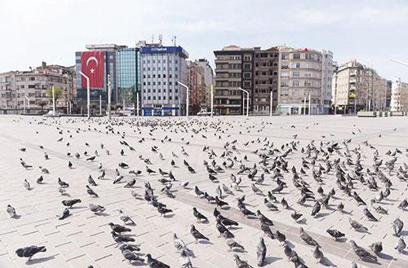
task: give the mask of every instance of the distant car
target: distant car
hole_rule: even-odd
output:
[[[205,111],[199,111],[197,114],[197,116],[210,116],[211,114],[211,112]]]
[[[54,111],[50,110],[52,111],[47,111],[49,112],[43,115],[45,117],[60,117],[61,115],[62,114],[56,111],[54,114]]]

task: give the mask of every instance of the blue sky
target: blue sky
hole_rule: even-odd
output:
[[[302,48],[327,49],[333,51],[335,60],[340,63],[354,58],[374,68],[384,77],[390,79],[399,77],[408,82],[408,68],[391,62],[390,59],[397,59],[408,63],[408,30],[408,1],[400,0],[367,1],[363,0],[344,1],[318,0],[312,1],[290,0],[283,1],[263,0],[81,0],[0,0],[0,72],[19,69],[24,70],[31,66],[38,66],[42,62],[69,65],[74,65],[74,51],[83,50],[86,44],[97,43],[114,43],[132,46],[138,40],[150,40],[162,34],[165,43],[170,43],[173,35],[177,36],[177,43],[186,49],[192,59],[206,57],[213,63],[213,50],[221,48],[226,45],[235,44],[245,47],[260,46],[265,48],[282,44]]]

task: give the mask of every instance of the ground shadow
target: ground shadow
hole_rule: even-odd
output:
[[[55,259],[55,255],[51,255],[53,256],[38,258],[34,259],[30,259],[32,260],[26,262],[27,265],[30,265],[42,263],[50,260]]]

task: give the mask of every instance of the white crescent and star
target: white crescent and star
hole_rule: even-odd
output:
[[[95,68],[99,64],[97,58],[94,56],[92,56],[88,58],[86,62],[86,66],[88,67],[89,63],[92,61],[94,61],[96,64]],[[91,68],[90,71],[92,74],[94,73],[95,69],[93,68]]]

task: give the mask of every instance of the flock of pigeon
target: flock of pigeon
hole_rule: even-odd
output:
[[[143,202],[164,219],[177,215],[177,208],[169,206],[168,200],[191,197],[204,207],[211,207],[211,214],[206,210],[191,205],[191,220],[188,224],[192,242],[182,234],[172,233],[173,252],[166,252],[170,255],[177,254],[182,268],[193,268],[195,258],[200,258],[200,247],[192,247],[191,243],[208,244],[216,241],[225,241],[225,258],[232,258],[238,268],[257,267],[272,265],[266,257],[275,255],[267,247],[267,243],[276,243],[287,258],[287,266],[297,267],[336,266],[325,256],[325,246],[314,233],[304,230],[310,226],[308,219],[328,218],[345,219],[351,232],[361,233],[366,239],[372,235],[367,222],[376,223],[390,218],[389,209],[398,209],[400,216],[391,219],[392,224],[387,227],[391,235],[386,238],[396,242],[394,249],[383,248],[383,240],[374,241],[367,247],[362,246],[360,241],[348,239],[349,235],[342,228],[321,225],[327,237],[331,237],[335,243],[350,245],[356,259],[365,263],[380,263],[385,251],[392,255],[407,254],[405,241],[404,222],[407,218],[408,201],[396,186],[407,188],[408,178],[407,149],[389,148],[378,148],[367,140],[354,143],[354,138],[364,134],[357,128],[345,139],[323,136],[315,140],[301,139],[303,129],[308,129],[314,126],[286,126],[291,133],[286,142],[271,137],[275,126],[270,122],[235,119],[234,123],[228,120],[142,118],[109,120],[101,118],[88,121],[83,119],[40,119],[30,118],[28,124],[41,126],[44,132],[36,131],[35,136],[53,131],[58,133],[58,139],[47,141],[65,149],[66,178],[79,162],[94,167],[87,179],[82,179],[83,190],[89,197],[87,201],[70,193],[71,185],[80,182],[59,177],[55,178],[48,168],[56,157],[47,145],[39,144],[34,148],[29,146],[20,147],[20,168],[38,172],[38,177],[24,179],[23,184],[28,192],[45,184],[54,184],[61,198],[61,213],[55,217],[55,221],[64,221],[72,216],[78,204],[86,205],[91,213],[102,217],[118,213],[115,221],[106,223],[111,229],[110,236],[118,251],[130,265],[147,265],[153,268],[171,267],[162,260],[144,251],[142,241],[137,241],[134,236],[138,226],[146,224],[127,214],[120,206],[114,211],[102,207],[104,196],[97,190],[102,185],[123,186],[123,195],[130,195],[137,200]],[[260,230],[256,248],[247,248],[245,241],[237,239],[236,232],[254,226]],[[44,254],[47,250],[44,245],[29,245],[15,250],[18,257],[28,258],[28,264],[34,255]],[[80,138],[86,133],[94,133],[107,136],[118,141],[114,146]],[[288,233],[278,228],[279,223],[297,227],[298,232],[296,241],[290,241]],[[26,157],[28,150],[41,150],[43,155],[40,166],[32,164],[33,159]],[[17,221],[24,216],[13,206],[12,199],[6,209],[8,214]],[[213,225],[219,237],[210,237],[200,230],[203,225]],[[115,169],[107,168],[111,155],[121,155]],[[295,244],[300,242],[310,247],[310,253],[296,250]],[[312,255],[316,262],[305,262],[304,254]],[[256,263],[251,263],[244,257],[249,255],[256,256]],[[194,160],[199,154],[206,159],[201,164]],[[285,222],[279,221],[278,213],[287,215]],[[350,261],[350,267],[358,267],[357,261]],[[29,119],[21,119],[15,123],[26,123]],[[138,169],[131,165],[134,161],[139,162]],[[349,208],[358,207],[358,212]],[[364,214],[364,220],[357,217]],[[220,147],[210,141],[215,140]]]

